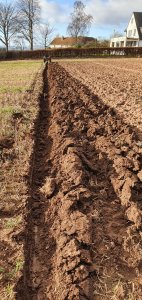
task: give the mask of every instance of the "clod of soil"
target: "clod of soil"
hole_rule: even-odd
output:
[[[4,138],[0,140],[0,150],[7,149],[13,148],[12,147],[14,143],[14,139],[12,138]]]
[[[47,178],[45,182],[45,183],[42,188],[40,188],[41,193],[42,193],[48,198],[52,196],[55,190],[56,185],[55,180],[54,178]]]

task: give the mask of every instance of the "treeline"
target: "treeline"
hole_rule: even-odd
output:
[[[45,48],[46,48],[48,39],[53,30],[49,23],[41,24],[41,11],[40,0],[17,0],[16,2],[10,1],[12,2],[0,2],[0,41],[4,46],[8,53],[10,42],[12,41],[16,48],[23,49],[26,41],[29,45],[30,50],[33,50],[33,46],[35,41],[40,39]]]
[[[40,50],[26,51],[10,51],[6,53],[7,52],[1,51],[0,54],[0,59],[3,60],[8,59],[6,60],[15,59],[40,59],[46,56],[53,58],[80,58],[107,57],[112,56],[129,57],[129,56],[133,57],[142,56],[142,47],[136,47],[116,48],[112,48],[108,47],[106,48],[87,48],[89,49],[83,48],[79,49],[75,48],[57,49]]]
[[[4,45],[7,52],[8,52],[11,40],[15,48],[23,50],[25,48],[24,45],[29,45],[29,49],[33,50],[35,43],[41,41],[42,46],[46,49],[49,43],[49,39],[51,34],[54,30],[49,23],[43,24],[41,18],[41,0],[17,0],[9,2],[1,0],[0,5],[0,42]],[[88,32],[91,25],[93,21],[93,16],[85,12],[86,6],[80,1],[75,1],[74,4],[73,11],[70,15],[69,19],[69,23],[67,29],[67,33],[71,36],[76,38],[76,39],[80,36],[85,36]]]

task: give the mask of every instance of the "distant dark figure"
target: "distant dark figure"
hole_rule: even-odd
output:
[[[46,54],[43,58],[44,63],[47,62],[51,63],[51,56],[46,56]]]
[[[47,60],[47,56],[44,56],[43,58],[44,64]]]

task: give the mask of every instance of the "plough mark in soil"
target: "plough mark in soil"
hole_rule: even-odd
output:
[[[35,139],[33,153],[31,160],[31,165],[28,178],[29,178],[29,194],[27,204],[27,224],[25,232],[25,263],[24,268],[23,275],[20,281],[17,286],[17,299],[25,300],[38,299],[38,295],[37,290],[39,290],[41,285],[47,278],[50,271],[50,257],[52,256],[52,252],[48,251],[49,244],[54,247],[54,241],[48,234],[48,227],[50,227],[51,218],[45,223],[45,216],[44,212],[48,205],[48,200],[41,194],[40,189],[44,180],[48,173],[46,166],[46,161],[49,157],[52,145],[52,139],[48,135],[48,131],[50,119],[50,113],[48,101],[48,93],[47,70],[47,66],[46,66],[43,73],[43,78],[44,82],[43,91],[39,100],[39,114],[37,119],[35,123]]]
[[[114,294],[127,299],[135,285],[136,299],[141,299],[140,281],[141,277],[141,211],[142,183],[141,158],[142,152],[138,145],[140,141],[132,129],[117,116],[114,110],[103,104],[91,91],[74,79],[61,67],[57,64],[51,63],[48,69],[48,94],[47,90],[47,78],[45,70],[44,78],[45,84],[40,103],[40,113],[35,128],[35,144],[30,175],[32,175],[28,205],[28,210],[25,247],[25,265],[23,279],[24,291],[20,292],[20,287],[16,299],[45,300],[97,299],[113,299]]]

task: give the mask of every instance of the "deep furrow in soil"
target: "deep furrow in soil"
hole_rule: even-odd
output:
[[[49,125],[50,121],[50,112],[48,100],[48,92],[47,69],[46,65],[43,74],[43,79],[44,83],[39,100],[39,113],[34,127],[34,146],[33,151],[28,178],[28,183],[29,189],[27,203],[27,212],[25,234],[25,245],[24,243],[25,261],[23,275],[21,279],[16,288],[17,292],[16,300],[17,299],[29,300],[34,299],[47,299],[44,295],[44,285],[46,289],[46,284],[43,283],[47,281],[50,271],[50,259],[52,255],[52,252],[50,247],[54,246],[54,242],[52,238],[48,234],[48,228],[50,228],[50,216],[48,220],[45,220],[45,211],[48,206],[48,201],[41,192],[40,189],[48,173],[46,165],[46,161],[49,157],[52,146],[52,139],[48,134]],[[42,289],[41,298],[40,297],[40,289]]]
[[[142,185],[142,154],[141,141],[133,129],[123,122],[113,109],[104,104],[85,86],[70,76],[62,67],[55,63],[50,63],[48,71],[48,83],[46,70],[44,76],[44,89],[40,101],[40,112],[35,127],[35,144],[31,169],[31,180],[27,210],[28,210],[25,247],[25,265],[23,277],[20,284],[25,288],[16,299],[45,300],[98,299],[129,299],[133,298],[138,300],[142,297],[140,285],[142,281],[141,249],[141,215]]]

